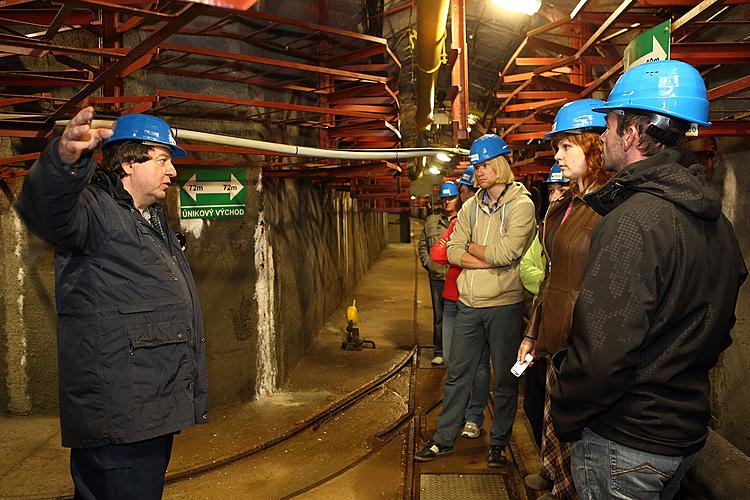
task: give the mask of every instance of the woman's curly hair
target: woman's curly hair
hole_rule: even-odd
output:
[[[587,164],[587,170],[580,182],[583,186],[583,194],[580,191],[578,182],[571,182],[570,192],[575,196],[581,196],[587,192],[596,190],[600,187],[611,177],[612,173],[605,171],[603,167],[602,149],[602,145],[599,134],[592,132],[587,132],[580,134],[561,134],[552,141],[553,150],[556,150],[559,143],[563,138],[582,148]]]

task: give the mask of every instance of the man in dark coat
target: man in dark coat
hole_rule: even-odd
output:
[[[583,498],[673,498],[682,478],[706,440],[710,409],[709,370],[716,364],[719,354],[730,345],[738,290],[748,274],[731,224],[721,212],[721,196],[705,182],[705,173],[692,154],[678,147],[691,122],[709,126],[705,84],[695,68],[680,61],[657,61],[632,68],[619,78],[601,112],[607,113],[607,129],[602,136],[605,168],[617,173],[602,189],[584,198],[603,218],[594,229],[581,292],[575,307],[569,347],[553,356],[559,382],[552,394],[553,425],[561,440],[572,441],[572,471],[579,496]]]
[[[93,108],[87,106],[70,121],[60,138],[53,139],[28,174],[16,208],[28,228],[55,247],[59,405],[63,446],[71,448],[71,471],[77,499],[135,498],[160,499],[174,434],[192,425],[207,422],[207,386],[204,333],[195,282],[177,238],[157,203],[165,199],[167,190],[176,173],[171,158],[185,155],[165,122],[152,116],[132,114],[117,119],[114,130],[92,128]],[[103,164],[98,169],[91,153],[103,142]]]

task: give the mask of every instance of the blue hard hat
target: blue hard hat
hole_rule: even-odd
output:
[[[606,117],[600,113],[594,112],[593,109],[603,106],[606,103],[597,99],[580,99],[566,104],[560,108],[555,118],[552,129],[549,133],[543,136],[543,139],[549,140],[556,134],[565,132],[566,133],[601,132],[606,128]]]
[[[152,143],[168,147],[171,151],[172,157],[177,158],[184,157],[187,153],[184,149],[178,146],[171,129],[165,121],[159,118],[153,116],[142,114],[127,114],[119,117],[114,124],[114,134],[109,138],[104,140],[101,146],[106,148],[109,145],[116,142],[129,140],[134,141]]]
[[[468,186],[473,187],[474,183],[473,184],[474,178],[474,170],[473,166],[468,166],[464,171],[460,178],[456,181],[460,184],[463,184]]]
[[[494,134],[485,134],[473,142],[470,149],[470,163],[474,166],[501,155],[511,154],[511,150],[502,138]]]
[[[458,193],[458,188],[453,181],[446,181],[441,185],[439,194],[440,198],[448,198],[458,196],[459,192]]]
[[[665,60],[646,63],[633,67],[620,76],[613,88],[605,104],[594,109],[595,112],[605,113],[610,110],[621,109],[629,109],[646,111],[706,126],[711,125],[709,121],[709,104],[704,80],[694,67],[684,62],[675,60]]]
[[[548,178],[543,182],[550,184],[566,184],[570,181],[564,177],[561,168],[557,162],[551,167]]]

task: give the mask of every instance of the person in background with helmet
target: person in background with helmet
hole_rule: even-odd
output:
[[[169,126],[159,118],[131,113],[118,118],[113,129],[92,129],[93,108],[85,107],[67,125],[60,138],[53,139],[28,173],[16,209],[27,227],[55,247],[59,405],[63,447],[71,447],[70,465],[76,498],[91,500],[119,498],[160,499],[175,432],[207,421],[207,378],[203,327],[196,286],[181,247],[158,202],[163,201],[176,172],[171,159],[187,154],[175,141]],[[92,151],[103,142],[103,164],[97,169]]]
[[[489,347],[486,343],[478,366],[475,374],[470,397],[464,415],[464,426],[460,436],[470,439],[480,438],[484,417],[484,412],[489,396],[490,370]],[[450,365],[450,357],[451,345],[459,295],[457,284],[457,280],[463,268],[459,266],[450,264],[447,272],[443,294],[444,301],[443,320],[443,352],[446,365]],[[447,244],[453,232],[457,218],[453,217],[448,228],[431,250],[431,258],[438,263],[448,265]],[[473,168],[468,166],[458,181],[461,205],[476,192],[473,182]],[[476,259],[475,266],[487,266],[483,261]]]
[[[747,272],[732,226],[721,212],[721,196],[706,183],[704,171],[692,154],[679,146],[691,122],[710,126],[705,85],[699,72],[684,62],[669,60],[642,64],[625,72],[615,84],[606,103],[593,109],[606,114],[607,129],[602,135],[604,167],[617,174],[598,191],[587,195],[584,200],[604,218],[593,229],[580,295],[575,306],[569,346],[553,357],[559,380],[552,394],[552,417],[559,439],[572,442],[572,472],[580,498],[673,498],[682,478],[706,440],[710,411],[709,371],[716,363],[721,352],[731,344],[730,331],[734,324],[736,299]]]
[[[548,200],[550,203],[558,200],[562,198],[564,193],[569,186],[569,180],[564,177],[561,168],[557,162],[556,162],[551,169],[547,179],[543,182],[548,185]]]
[[[443,391],[443,406],[438,421],[437,432],[415,456],[416,460],[427,461],[452,452],[454,442],[460,430],[473,381],[485,344],[489,344],[495,377],[493,396],[495,412],[490,437],[490,448],[487,458],[488,467],[501,467],[506,461],[504,450],[510,437],[515,416],[518,381],[509,370],[515,362],[516,347],[523,330],[523,290],[518,271],[519,261],[531,242],[535,229],[535,208],[529,193],[521,184],[516,182],[506,157],[511,151],[501,138],[491,133],[476,139],[470,150],[470,157],[479,191],[463,205],[447,247],[449,261],[464,268],[458,278],[459,300],[453,335],[451,358]]]
[[[438,366],[444,364],[443,352],[442,329],[444,300],[443,295],[446,273],[448,266],[444,264],[438,264],[430,257],[430,250],[447,228],[450,221],[456,214],[460,205],[458,189],[455,183],[450,180],[441,184],[439,195],[441,202],[441,212],[427,217],[418,245],[418,253],[422,266],[428,271],[433,313],[433,338],[434,352],[431,364]]]
[[[557,200],[551,203],[540,227],[539,236],[547,267],[540,291],[532,306],[528,328],[518,350],[517,359],[523,360],[528,353],[538,356],[549,356],[560,350],[567,343],[575,303],[581,284],[583,267],[588,253],[591,228],[602,218],[583,201],[583,196],[600,188],[610,176],[602,167],[602,150],[599,136],[606,127],[604,116],[591,110],[605,103],[596,99],[584,99],[571,102],[561,107],[557,114],[551,132],[543,138],[550,140],[560,172],[559,176],[570,180],[570,188]],[[557,382],[551,363],[547,363],[546,391],[542,443],[540,454],[540,473],[526,476],[525,483],[532,490],[549,490],[541,499],[571,499],[576,497],[576,491],[570,469],[570,444],[559,442],[551,421],[549,394]]]
[[[542,447],[542,441],[546,387],[546,358],[536,360],[525,372],[524,412],[531,426],[537,446]],[[540,238],[536,237],[522,259],[519,268],[520,277],[525,289],[532,295],[532,299],[526,301],[527,312],[531,310],[531,305],[538,295],[541,283],[544,278],[547,264]],[[544,183],[548,185],[548,200],[549,204],[562,198],[569,185],[569,181],[563,175],[558,163],[554,163]]]
[[[457,181],[461,203],[465,203],[468,199],[476,193],[477,189],[474,183],[474,169],[472,166],[468,166],[464,171]]]

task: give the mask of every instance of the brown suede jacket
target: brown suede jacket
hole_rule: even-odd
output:
[[[547,263],[547,271],[532,309],[531,319],[526,335],[537,339],[535,348],[538,355],[551,355],[564,347],[571,328],[573,309],[578,296],[583,278],[583,268],[588,256],[592,228],[602,218],[578,196],[573,197],[568,190],[561,199],[552,203],[542,224],[539,233]],[[572,199],[573,206],[570,213],[562,226],[560,223]],[[553,241],[547,241],[550,229],[559,226],[553,237]],[[552,255],[547,251],[552,248]]]

